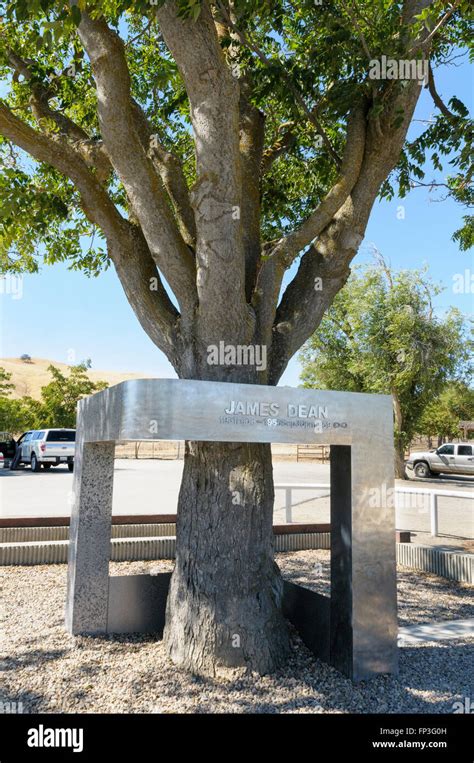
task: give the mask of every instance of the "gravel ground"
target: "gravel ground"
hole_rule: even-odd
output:
[[[398,677],[380,677],[354,685],[329,666],[315,659],[293,631],[293,653],[286,667],[273,675],[261,677],[252,675],[230,681],[197,678],[176,669],[166,657],[161,642],[146,636],[118,636],[103,638],[71,637],[65,633],[63,622],[66,574],[66,565],[46,565],[33,567],[1,567],[3,595],[1,661],[3,677],[0,701],[23,702],[23,712],[216,713],[335,713],[360,712],[450,713],[454,702],[474,697],[472,674],[474,638],[406,645],[400,649],[400,673]],[[400,569],[399,574],[400,625],[473,616],[472,588],[432,576]],[[302,551],[277,555],[285,577],[322,592],[328,590],[329,551]],[[170,570],[172,562],[111,563],[111,575]]]

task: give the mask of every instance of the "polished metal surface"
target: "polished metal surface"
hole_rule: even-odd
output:
[[[79,420],[87,422],[84,428],[85,440],[90,442],[128,440],[177,440],[181,439],[215,441],[303,443],[348,444],[356,437],[370,437],[374,452],[379,442],[384,449],[392,425],[391,402],[388,396],[353,393],[189,380],[129,380],[79,401]]]
[[[113,449],[115,441],[154,439],[223,441],[318,443],[331,445],[332,600],[330,604],[329,649],[331,663],[349,677],[358,680],[380,673],[392,673],[397,671],[397,635],[392,401],[389,396],[239,384],[181,380],[131,380],[79,401],[78,408],[76,463],[74,481],[75,501],[72,514],[68,582],[67,627],[71,633],[105,633],[108,629],[107,611],[109,604],[108,567],[110,548],[110,515],[113,478]]]
[[[161,636],[164,630],[166,603],[171,575],[171,573],[162,573],[155,575],[146,574],[111,576],[109,580],[108,612],[107,617],[107,633],[155,633]]]

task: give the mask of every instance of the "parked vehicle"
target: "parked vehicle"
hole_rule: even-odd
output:
[[[410,453],[406,466],[408,473],[413,473],[420,478],[425,478],[438,475],[442,473],[450,474],[469,475],[474,476],[474,445],[471,443],[448,443],[443,445],[435,450],[424,452],[416,452]]]
[[[3,464],[4,468],[9,468],[15,454],[16,448],[16,442],[12,434],[8,432],[0,432],[0,453],[3,457]]]
[[[32,471],[38,472],[42,466],[47,471],[53,466],[67,464],[69,471],[73,471],[75,444],[75,429],[54,429],[34,430],[24,433],[20,439],[21,453],[19,463],[30,464]]]

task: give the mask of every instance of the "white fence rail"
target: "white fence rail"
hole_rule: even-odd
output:
[[[283,483],[278,483],[274,485],[275,490],[280,489],[285,490],[285,518],[287,523],[292,523],[292,490],[311,490],[322,489],[326,490],[330,488],[330,485],[326,483],[293,483],[289,484]]]
[[[396,496],[403,494],[423,494],[429,496],[430,510],[430,522],[431,534],[434,538],[438,536],[438,497],[468,499],[472,502],[474,501],[474,494],[463,491],[448,491],[433,489],[423,489],[403,487],[396,487],[395,492]]]
[[[467,499],[474,503],[474,493],[462,491],[447,491],[434,489],[416,488],[397,486],[395,488],[395,509],[400,507],[401,501],[397,501],[397,497],[404,494],[409,494],[428,495],[430,504],[430,526],[431,534],[434,538],[438,536],[438,498],[443,497]],[[292,494],[292,490],[310,490],[317,491],[330,489],[330,483],[278,483],[274,485],[275,489],[285,490],[285,515],[287,523],[292,523],[292,505],[293,507]]]

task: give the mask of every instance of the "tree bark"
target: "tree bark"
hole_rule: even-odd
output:
[[[405,447],[403,441],[399,438],[396,437],[395,446],[395,477],[398,479],[407,479],[405,468]]]
[[[176,562],[169,591],[164,639],[168,651],[174,663],[197,674],[211,676],[234,674],[236,670],[251,670],[263,674],[271,672],[284,663],[289,653],[289,639],[286,622],[281,611],[283,581],[274,559],[272,524],[274,496],[271,451],[269,444],[186,442],[184,469],[178,504]]]
[[[395,443],[395,477],[399,479],[407,479],[405,468],[405,439],[403,435],[403,428],[404,424],[402,411],[399,398],[396,392],[392,390],[392,395],[395,423],[395,431],[394,435]]]

